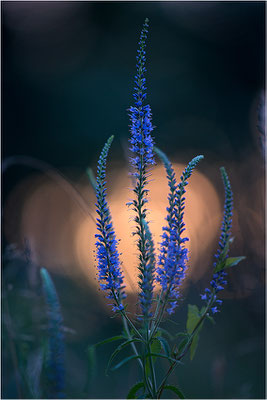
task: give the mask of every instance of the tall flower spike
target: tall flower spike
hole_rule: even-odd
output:
[[[135,105],[129,109],[130,113],[131,126],[130,128],[131,136],[129,141],[131,145],[130,150],[134,155],[130,160],[133,170],[133,174],[136,183],[134,188],[135,198],[127,205],[131,205],[136,214],[135,220],[136,224],[136,231],[133,233],[138,235],[137,245],[139,250],[139,264],[138,268],[140,272],[139,277],[140,278],[139,285],[141,287],[140,300],[142,310],[145,316],[149,316],[150,298],[153,294],[153,276],[152,265],[151,259],[152,255],[148,232],[149,231],[146,220],[147,215],[147,211],[146,207],[148,190],[146,188],[148,180],[149,167],[154,164],[153,145],[153,140],[151,134],[152,129],[151,114],[151,110],[149,105],[144,105],[144,101],[146,97],[145,77],[144,76],[146,70],[145,65],[145,52],[148,23],[148,19],[146,19],[140,36],[139,47],[137,58],[137,73],[135,77],[135,84],[134,93]],[[149,286],[149,294],[148,299],[146,289]]]
[[[213,278],[210,283],[212,290],[206,288],[205,293],[200,297],[204,300],[209,304],[210,302],[218,304],[210,309],[214,313],[218,312],[217,305],[222,305],[222,300],[217,299],[217,293],[222,290],[227,283],[225,278],[227,274],[223,268],[216,272],[219,265],[222,265],[227,258],[228,253],[231,240],[230,236],[231,234],[232,219],[233,201],[233,196],[229,179],[226,172],[224,167],[221,167],[220,169],[225,190],[225,194],[224,215],[222,223],[220,240],[219,241],[219,247],[215,256],[216,260],[214,264],[215,273],[213,274]]]
[[[122,299],[126,297],[124,291],[123,280],[117,247],[117,243],[109,209],[106,198],[106,189],[105,185],[106,173],[106,162],[108,153],[114,136],[111,136],[106,143],[101,153],[98,163],[96,185],[96,198],[97,196],[96,210],[99,216],[97,219],[97,228],[100,233],[95,235],[97,239],[96,246],[97,247],[96,256],[98,263],[98,281],[99,279],[101,289],[108,292],[107,298],[112,299],[113,301],[113,311],[124,310]]]
[[[47,369],[47,376],[49,384],[49,398],[65,398],[65,373],[64,350],[64,343],[63,328],[62,324],[63,322],[60,305],[55,287],[51,278],[48,272],[45,268],[41,268],[40,272],[42,280],[43,291],[46,304],[48,320],[48,329],[49,339],[48,343],[49,349],[46,365]]]
[[[137,51],[137,73],[135,76],[135,84],[133,96],[135,100],[135,105],[129,108],[130,113],[131,127],[130,126],[131,136],[130,141],[131,145],[130,150],[134,153],[134,157],[130,159],[131,163],[135,170],[134,175],[136,178],[140,178],[140,172],[148,166],[154,164],[153,147],[153,140],[151,136],[151,132],[153,128],[151,120],[152,116],[151,113],[151,109],[149,105],[144,105],[144,101],[147,97],[145,84],[146,80],[144,76],[146,71],[145,64],[146,60],[145,53],[146,43],[148,28],[148,19],[146,19],[141,32],[139,44],[139,48]]]
[[[202,155],[195,157],[187,166],[181,177],[181,182],[177,185],[174,171],[171,163],[163,152],[156,148],[155,151],[162,161],[165,167],[170,191],[168,196],[169,204],[167,208],[167,219],[168,225],[163,227],[163,231],[157,270],[157,280],[161,285],[163,291],[169,300],[169,307],[166,311],[170,314],[173,313],[176,306],[179,295],[179,287],[185,275],[186,265],[188,258],[188,250],[183,244],[190,239],[181,236],[185,229],[183,219],[184,216],[185,188],[192,173],[197,164],[203,157]]]

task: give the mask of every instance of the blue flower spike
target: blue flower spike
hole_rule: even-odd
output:
[[[150,106],[143,103],[146,98],[145,75],[146,70],[145,65],[146,60],[145,51],[148,28],[148,19],[146,19],[141,32],[137,54],[137,73],[135,77],[134,98],[135,101],[134,106],[130,107],[130,119],[131,123],[130,130],[131,135],[130,140],[130,150],[133,154],[130,161],[133,170],[132,174],[135,179],[135,185],[134,190],[135,198],[127,205],[132,207],[136,215],[134,219],[136,226],[134,234],[138,236],[137,245],[139,252],[139,285],[141,289],[139,296],[142,311],[145,318],[149,318],[152,298],[153,296],[153,275],[155,266],[153,263],[155,258],[154,253],[154,248],[151,244],[151,234],[146,220],[147,216],[147,209],[146,207],[148,191],[146,187],[148,183],[148,178],[151,166],[155,164],[153,150],[153,139],[151,135],[153,128],[151,120],[152,116]]]
[[[168,223],[167,227],[163,227],[162,241],[160,247],[160,252],[157,270],[157,281],[162,285],[162,291],[166,293],[169,303],[168,313],[172,314],[177,305],[177,299],[180,297],[179,288],[185,276],[188,258],[188,250],[183,244],[190,239],[181,236],[186,228],[183,220],[184,216],[185,200],[184,195],[186,191],[185,188],[194,169],[198,163],[203,157],[202,155],[195,157],[188,165],[182,174],[179,185],[177,183],[174,170],[171,163],[163,152],[156,147],[154,152],[159,156],[165,167],[170,191],[168,197],[169,205],[167,208],[167,215],[166,219]]]
[[[96,185],[96,196],[97,200],[96,205],[96,211],[99,216],[97,219],[97,227],[99,234],[94,235],[97,239],[96,246],[96,257],[98,264],[98,281],[99,279],[101,289],[108,292],[107,298],[112,299],[113,301],[113,311],[122,311],[124,308],[122,301],[126,296],[124,290],[123,279],[117,246],[118,244],[113,227],[112,220],[106,198],[106,162],[109,150],[114,137],[115,136],[111,136],[106,143],[101,153],[98,163]]]
[[[143,105],[147,95],[145,86],[146,78],[144,77],[146,70],[145,65],[146,59],[145,54],[146,42],[148,30],[148,19],[146,19],[141,32],[139,44],[136,68],[137,66],[137,72],[134,83],[135,83],[134,92],[133,96],[135,100],[134,106],[129,108],[130,114],[129,114],[131,122],[130,130],[131,134],[130,143],[131,145],[130,150],[135,154],[130,160],[135,172],[132,174],[138,179],[142,173],[145,175],[145,171],[142,170],[147,168],[145,167],[155,164],[153,152],[153,139],[151,135],[153,128],[151,120],[152,118],[151,109],[149,105]]]
[[[219,247],[215,256],[214,271],[213,278],[210,283],[212,290],[208,289],[209,288],[205,289],[205,294],[201,295],[202,300],[206,301],[207,305],[211,305],[215,303],[218,305],[222,305],[222,300],[217,299],[217,293],[224,289],[224,287],[227,283],[226,278],[227,274],[224,269],[225,262],[226,262],[229,250],[229,246],[231,242],[231,228],[232,224],[233,202],[233,194],[231,188],[230,182],[224,167],[220,168],[225,191],[224,215],[222,223],[221,232],[219,243]],[[219,311],[216,305],[215,307],[210,307],[213,314]]]

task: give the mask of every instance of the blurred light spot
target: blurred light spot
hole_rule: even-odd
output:
[[[27,239],[31,245],[32,257],[36,264],[79,279],[98,288],[94,256],[96,227],[94,222],[79,208],[77,204],[60,186],[46,178],[40,176],[30,179],[18,186],[10,196],[5,207],[5,233],[9,241],[23,243]],[[207,261],[209,257],[205,256],[205,263],[198,264],[199,258],[209,250],[212,257],[210,247],[219,229],[221,214],[219,199],[212,185],[204,175],[195,171],[187,187],[185,216],[186,234],[190,239],[189,243],[190,257],[188,272],[188,277],[195,281],[199,279],[210,265]],[[130,181],[126,169],[109,175],[114,175],[113,180],[108,179],[108,199],[114,223],[117,238],[121,240],[119,246],[121,252],[127,292],[134,293],[138,289],[137,280],[137,249],[135,245],[136,238],[131,235],[134,229],[133,213],[126,205],[133,193],[129,188]],[[162,226],[166,225],[166,213],[168,186],[163,167],[157,166],[153,171],[148,204],[150,225],[156,248],[161,240]],[[93,191],[87,183],[76,186],[83,197],[87,200],[89,209],[93,212],[95,199]],[[12,214],[15,206],[21,202],[21,210],[14,221]],[[174,167],[178,178],[185,167],[177,163]]]
[[[212,185],[204,175],[195,171],[187,188],[186,198],[185,221],[187,229],[186,233],[190,239],[189,243],[190,257],[190,267],[187,274],[192,280],[197,280],[204,274],[208,264],[204,264],[200,267],[197,263],[199,256],[206,252],[209,248],[219,227],[221,215],[218,197]],[[137,257],[138,253],[135,243],[136,237],[131,234],[134,230],[133,212],[125,205],[129,200],[133,194],[129,187],[130,182],[126,170],[115,177],[115,180],[111,182],[112,191],[110,191],[109,202],[117,238],[121,240],[119,246],[126,284],[126,291],[133,292],[137,291],[138,285]],[[168,190],[168,186],[164,168],[159,166],[153,169],[152,181],[149,187],[150,189],[148,206],[149,212],[148,218],[151,223],[150,225],[153,236],[156,249],[161,240],[162,226],[166,225],[166,211]],[[76,239],[76,247],[80,265],[87,265],[87,270],[94,261],[92,256],[94,248],[94,240],[89,243],[90,250],[88,252],[88,239],[92,231],[95,234],[95,228],[88,218],[80,227]],[[174,167],[178,177],[180,176],[184,166],[177,164]]]

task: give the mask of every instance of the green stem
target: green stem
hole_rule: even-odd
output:
[[[146,358],[143,354],[142,360],[143,366],[143,376],[145,387],[148,392],[148,393],[151,397],[151,398],[155,397],[153,395],[153,391],[152,386],[150,382],[148,377],[146,375],[145,362],[146,364]]]
[[[129,339],[130,341],[132,338],[132,337],[129,330],[126,318],[123,316],[122,318],[124,327],[126,332]],[[134,343],[132,341],[131,346],[132,348],[135,354],[135,355],[139,356],[139,354]],[[143,371],[143,364],[140,358],[138,358],[139,363]]]
[[[153,321],[151,327],[151,332],[155,331],[154,330],[155,325],[156,323],[156,319],[158,314],[161,301],[161,298],[163,293],[162,288],[160,294],[160,295],[158,299],[156,309],[154,314]]]
[[[143,337],[132,322],[127,315],[125,311],[126,310],[120,310],[120,315],[121,313],[122,318],[125,318],[136,334],[143,342],[144,340],[144,338]],[[114,298],[117,305],[118,307],[120,304],[120,300],[115,292],[115,290],[113,289],[111,290]]]
[[[152,385],[152,394],[153,398],[156,398],[157,389],[156,386],[156,378],[154,366],[151,354],[151,347],[149,341],[149,325],[147,321],[146,326],[147,340],[146,347],[148,352],[149,368],[150,366]]]
[[[151,329],[151,333],[150,336],[149,341],[151,341],[155,333],[161,322],[165,309],[167,303],[168,297],[170,291],[171,285],[171,283],[170,283],[165,295],[165,298],[162,305],[159,316],[158,321],[155,321],[154,327],[155,328]],[[160,298],[159,303],[161,302],[161,299]]]
[[[129,330],[128,323],[126,322],[129,322],[134,329],[139,335],[143,342],[144,342],[144,339],[143,338],[127,316],[125,312],[123,313],[122,311],[122,318],[124,327],[128,337],[130,341],[132,338],[131,334]],[[145,359],[146,358],[142,357],[142,361],[139,357],[138,360],[138,361],[141,367],[143,373],[144,381],[145,384],[150,394],[152,393],[152,389],[151,384],[148,377],[146,376],[145,365]],[[135,354],[139,356],[139,354],[134,343],[132,341],[131,345],[133,350]]]

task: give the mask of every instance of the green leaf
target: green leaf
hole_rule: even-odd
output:
[[[188,338],[184,338],[186,339],[183,339],[180,343],[178,347],[178,353],[182,352],[182,351],[188,342]]]
[[[150,347],[151,353],[160,353],[160,352],[162,348],[161,341],[157,338],[158,339],[153,339],[152,343]],[[153,361],[155,361],[154,359]]]
[[[190,349],[190,360],[192,361],[195,355],[195,354],[199,340],[199,335],[197,332],[194,336]]]
[[[188,337],[188,333],[186,332],[180,332],[176,334],[175,337],[176,338],[181,336],[184,337]]]
[[[188,308],[188,314],[186,328],[188,333],[191,334],[196,326],[200,318],[200,316],[198,308],[196,305],[190,305],[189,303]]]
[[[127,396],[127,399],[136,399],[136,394],[140,389],[145,387],[144,383],[143,382],[139,382],[135,384],[130,390]]]
[[[218,272],[224,269],[238,265],[239,263],[240,262],[246,258],[247,257],[241,256],[239,257],[229,257],[225,260],[223,262],[219,263],[215,269],[215,272]]]
[[[118,346],[112,354],[109,360],[106,370],[106,376],[110,367],[111,363],[116,355],[123,349],[130,344],[134,342],[142,342],[141,340],[136,338],[137,339],[132,339],[125,342]]]
[[[124,359],[111,369],[113,371],[119,368],[123,365],[131,360],[140,358],[141,360],[141,356],[139,355],[132,355],[128,357],[127,357]]]
[[[201,313],[199,311],[197,306],[195,305],[188,305],[188,313],[187,326],[187,330],[189,334],[192,334],[199,321],[201,317]],[[190,359],[192,360],[194,357],[198,343],[199,339],[199,333],[203,325],[203,322],[202,322],[195,333],[194,334],[192,342],[190,349]]]
[[[231,257],[227,258],[225,264],[225,268],[232,267],[232,266],[236,266],[240,262],[246,258],[245,256],[240,256],[238,257]]]
[[[217,264],[217,265],[214,271],[216,273],[224,269],[225,267],[225,260],[221,262]]]
[[[170,390],[174,392],[178,397],[178,398],[183,399],[185,399],[185,397],[181,390],[176,386],[172,385],[165,385],[163,389],[166,390]]]
[[[170,360],[169,361],[177,363],[182,364],[181,362],[169,356],[163,355],[165,354],[155,353],[148,353],[147,356],[158,357],[166,359]]]
[[[106,339],[102,341],[97,343],[94,345],[95,347],[108,343],[119,340],[125,340],[125,337],[121,335],[117,335],[119,336],[114,336]]]
[[[157,337],[157,338],[161,343],[162,348],[167,356],[169,356],[171,351],[170,348],[168,341],[164,338],[160,336]]]
[[[150,351],[153,353],[158,353],[160,352],[162,348],[161,343],[158,339],[159,338],[154,338],[150,346]],[[150,376],[150,367],[149,360],[147,357],[145,366],[145,370],[148,376],[149,374]],[[156,359],[153,357],[152,356],[152,360],[155,364]]]

